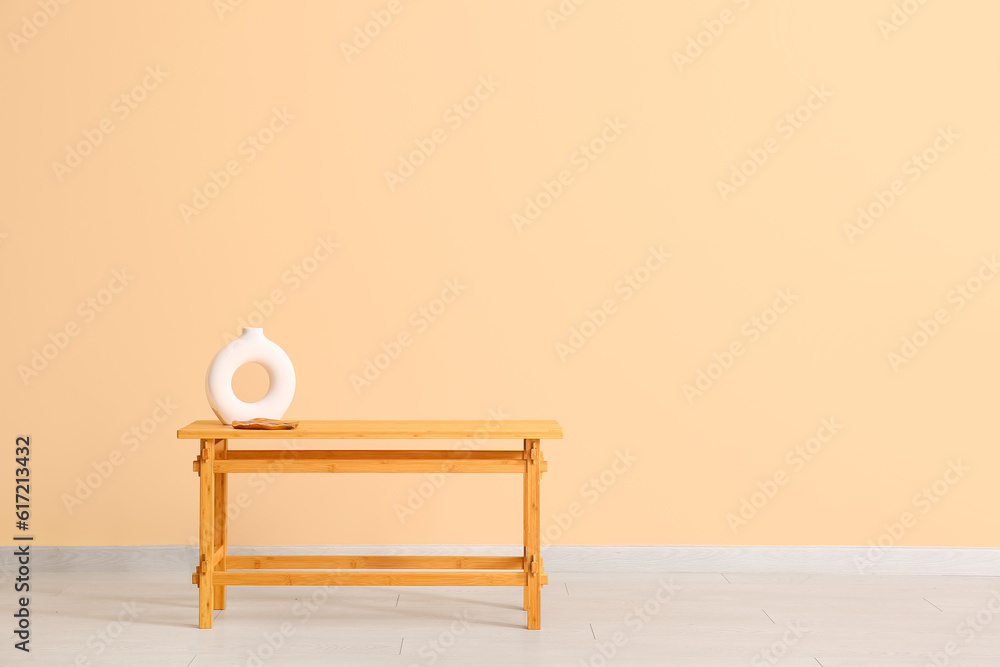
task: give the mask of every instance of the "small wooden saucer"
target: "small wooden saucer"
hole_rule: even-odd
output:
[[[233,428],[240,429],[275,430],[282,430],[295,429],[299,423],[298,421],[285,421],[262,418],[256,418],[251,420],[241,421],[232,421]]]

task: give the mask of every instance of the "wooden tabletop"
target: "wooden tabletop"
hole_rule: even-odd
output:
[[[473,438],[506,439],[550,439],[564,437],[561,427],[556,420],[507,420],[502,422],[478,420],[300,420],[297,428],[284,430],[235,429],[216,420],[198,420],[178,430],[177,435],[178,439],[280,439],[303,438],[328,439],[353,439],[357,438],[380,439],[424,438],[455,439]]]

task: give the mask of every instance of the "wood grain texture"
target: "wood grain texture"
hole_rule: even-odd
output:
[[[271,556],[228,556],[229,569],[290,569],[309,568],[342,569],[488,569],[522,570],[522,559],[514,556],[388,556],[384,555],[352,556],[288,556],[275,555]]]
[[[215,549],[214,539],[215,525],[214,515],[215,509],[215,476],[213,472],[214,457],[216,448],[214,439],[202,439],[201,444],[201,463],[199,467],[200,486],[199,539],[200,552],[198,573],[199,603],[199,628],[211,628],[214,603],[213,565]]]
[[[227,460],[258,459],[306,460],[315,459],[350,460],[355,459],[381,459],[385,458],[402,459],[463,460],[523,460],[522,450],[437,450],[383,449],[370,450],[344,449],[273,450],[252,449],[250,450],[228,450]]]
[[[250,585],[273,586],[298,585],[317,586],[524,586],[526,576],[521,572],[496,572],[478,571],[456,572],[382,572],[360,571],[326,571],[320,572],[300,571],[232,570],[224,573],[217,573],[215,578],[218,583],[228,585]]]
[[[391,452],[383,452],[379,459],[338,459],[334,460],[312,459],[234,459],[215,462],[215,470],[226,473],[251,473],[255,472],[282,473],[303,473],[312,472],[335,473],[406,473],[429,472],[456,473],[522,473],[525,468],[525,462],[521,460],[493,459],[467,459],[459,460],[394,458]]]
[[[522,526],[523,530],[522,549],[522,569],[526,574],[529,570],[530,564],[530,558],[528,554],[529,537],[528,539],[529,524],[528,515],[530,506],[529,489],[527,470],[527,465],[522,480]],[[523,601],[522,610],[528,611],[529,589],[526,584],[523,589]],[[522,448],[521,457],[526,460],[527,456],[526,448]]]
[[[524,594],[527,611],[527,629],[539,629],[541,625],[541,599],[542,571],[540,545],[540,467],[541,457],[538,439],[524,439],[526,471],[524,475],[525,501],[523,509],[525,529],[525,563],[526,581]]]
[[[214,528],[214,539],[216,550],[213,559],[213,569],[220,571],[226,571],[228,524],[227,516],[228,498],[228,474],[216,472],[214,476],[215,487]],[[222,585],[215,585],[213,592],[213,610],[222,610],[226,609],[226,587]],[[215,445],[215,460],[226,458],[228,446],[228,440],[216,440]]]
[[[221,424],[216,420],[198,420],[178,430],[177,437],[183,439],[291,439],[307,438],[328,439],[408,439],[412,438],[455,439],[475,438],[506,439],[540,438],[551,439],[564,437],[561,427],[556,420],[512,420],[504,421],[494,428],[487,429],[481,420],[300,420],[298,428],[291,430],[244,430]]]

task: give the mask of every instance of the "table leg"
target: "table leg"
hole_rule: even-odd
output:
[[[529,486],[529,480],[528,471],[526,470],[523,476],[523,560],[523,569],[526,575],[530,570],[530,556],[528,552],[529,536],[529,514],[530,502],[528,494]],[[529,598],[529,588],[526,584],[523,588],[523,610],[527,611]],[[525,457],[527,459],[528,453],[526,450]]]
[[[524,452],[527,465],[524,479],[525,569],[527,580],[524,593],[528,619],[527,625],[528,629],[540,629],[540,597],[541,583],[540,528],[540,471],[541,457],[538,439],[524,439]]]
[[[199,577],[199,628],[211,628],[213,607],[213,567],[215,520],[215,481],[214,466],[215,440],[204,438],[201,442],[201,452],[199,469],[200,485],[200,516],[199,539],[200,548]]]
[[[215,516],[214,521],[215,528],[214,539],[214,549],[222,549],[222,557],[215,572],[226,571],[227,537],[227,530],[228,518],[227,514],[228,494],[228,473],[214,473],[215,490],[214,507]],[[226,607],[226,585],[215,585],[213,592],[214,603],[213,609],[223,611]],[[215,459],[225,458],[228,450],[228,440],[215,440]]]

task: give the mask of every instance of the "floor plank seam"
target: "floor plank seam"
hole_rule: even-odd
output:
[[[939,607],[931,602],[925,597],[921,598],[929,604],[939,611],[943,613],[943,610]]]

